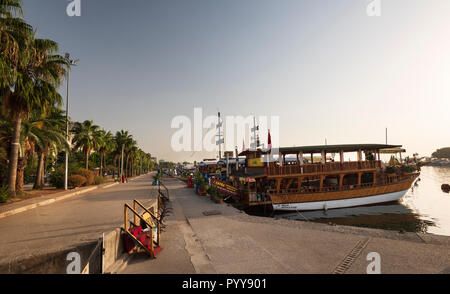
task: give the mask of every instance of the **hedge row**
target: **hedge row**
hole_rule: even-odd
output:
[[[79,169],[71,173],[71,174],[68,178],[68,185],[75,188],[77,187],[81,187],[93,185],[97,185],[101,184],[105,182],[104,178],[100,176],[96,176],[95,173],[86,169]],[[59,189],[64,188],[64,169],[56,169],[50,176],[49,181],[51,185]]]

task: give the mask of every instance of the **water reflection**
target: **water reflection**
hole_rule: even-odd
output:
[[[431,233],[450,236],[450,194],[446,193],[441,190],[441,185],[445,183],[450,184],[450,167],[437,167],[427,166],[429,167],[422,167],[420,179],[416,184],[405,196],[401,201],[401,203],[412,210],[418,215],[419,215],[421,220],[434,222],[436,225],[429,226],[427,231]]]
[[[436,226],[433,221],[423,219],[411,209],[401,204],[393,204],[391,205],[377,205],[360,207],[337,209],[333,209],[326,212],[322,211],[313,211],[284,214],[278,214],[273,217],[278,218],[284,218],[294,220],[306,220],[324,223],[329,223],[354,226],[403,231],[418,232],[427,232],[429,226]]]
[[[402,199],[397,203],[338,209],[333,209],[326,212],[322,211],[314,211],[294,213],[278,213],[273,216],[276,218],[282,218],[305,221],[305,219],[316,222],[327,223],[394,230],[400,231],[419,232],[426,232],[441,235],[450,235],[450,194],[444,193],[441,189],[441,185],[445,183],[450,183],[450,167],[430,167],[422,167],[420,178]]]

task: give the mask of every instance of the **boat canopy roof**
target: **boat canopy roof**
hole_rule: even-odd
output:
[[[229,164],[234,164],[236,163],[236,159],[234,158],[229,158],[228,161]],[[225,165],[226,165],[226,159],[221,159],[221,160],[217,162]],[[239,163],[245,163],[246,159],[244,158],[239,158]]]
[[[279,154],[297,154],[301,152],[306,153],[320,153],[324,151],[328,153],[337,153],[341,151],[346,152],[356,152],[360,150],[365,151],[369,151],[380,150],[390,148],[398,148],[403,146],[401,145],[397,145],[375,144],[344,144],[340,145],[324,145],[310,146],[288,147],[279,147]]]
[[[270,154],[270,149],[265,150],[261,149],[256,149],[258,150],[252,149],[245,149],[247,150],[243,150],[240,154],[239,152],[238,156],[247,156],[247,155],[256,153],[260,155],[265,154]]]
[[[195,169],[195,165],[186,165],[182,167],[183,169],[187,170],[191,170]]]
[[[382,149],[381,148],[380,153],[385,154],[391,154],[402,153],[406,152],[406,150],[402,148],[396,147],[398,148],[392,148]]]
[[[203,161],[198,163],[198,166],[215,165],[219,164],[218,163],[217,159],[216,161]]]

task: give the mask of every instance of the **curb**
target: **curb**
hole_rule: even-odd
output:
[[[55,202],[63,200],[71,197],[89,192],[98,189],[103,189],[111,187],[118,184],[119,183],[114,183],[101,187],[97,186],[91,187],[81,191],[72,192],[62,196],[48,199],[40,202],[28,205],[8,211],[1,213],[0,214],[0,219],[3,218],[33,209],[41,206],[45,206]]]
[[[112,186],[114,186],[120,183],[116,182],[108,185],[103,186],[102,189],[108,188]]]

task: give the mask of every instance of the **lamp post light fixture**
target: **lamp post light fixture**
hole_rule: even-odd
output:
[[[65,57],[65,59],[68,65],[67,78],[67,83],[66,110],[66,141],[69,142],[69,123],[68,119],[69,109],[69,79],[71,67],[76,65],[79,60],[79,59],[75,60],[71,60],[70,58],[70,54],[66,52]],[[65,166],[64,185],[64,189],[67,190],[68,188],[68,154],[69,150],[66,150],[65,155]]]

